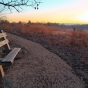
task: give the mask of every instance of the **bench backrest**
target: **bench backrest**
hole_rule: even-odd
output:
[[[2,30],[0,30],[0,47],[3,47],[3,51],[6,53],[9,53],[10,49],[9,42],[7,38],[5,37],[7,36],[5,32]]]

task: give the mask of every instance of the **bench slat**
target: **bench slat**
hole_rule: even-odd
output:
[[[7,39],[6,36],[7,36],[5,32],[2,30],[0,30],[0,38],[2,38],[2,41]],[[5,51],[8,53],[10,49],[10,47],[8,43],[10,42],[5,43],[5,44],[4,48],[5,46]],[[0,47],[2,47],[4,44],[2,46],[2,43]],[[1,43],[1,42],[0,41],[0,43]]]
[[[7,63],[5,62],[9,63],[12,63],[13,64],[14,59],[16,55],[17,55],[21,48],[15,48],[3,59],[2,59],[1,63]]]
[[[4,40],[0,42],[0,47],[1,47],[6,44],[8,44],[8,39]]]
[[[0,38],[8,36],[6,34],[6,33],[0,33]]]

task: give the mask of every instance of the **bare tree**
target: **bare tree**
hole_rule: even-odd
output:
[[[41,0],[0,0],[0,12],[4,11],[5,9],[9,9],[11,13],[13,7],[17,12],[19,12],[23,10],[22,7],[25,6],[30,6],[36,9],[38,9],[38,7],[41,2]]]
[[[4,14],[0,13],[0,23],[1,21],[6,19],[6,16]]]

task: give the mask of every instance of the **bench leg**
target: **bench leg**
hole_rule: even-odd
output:
[[[4,77],[4,72],[1,64],[0,67],[0,76],[3,77]]]

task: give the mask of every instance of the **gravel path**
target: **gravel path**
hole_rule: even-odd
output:
[[[23,55],[24,56],[20,59],[16,60],[14,64],[13,65],[8,67],[8,69],[5,73],[5,77],[3,81],[4,83],[4,88],[85,88],[83,83],[73,72],[71,67],[64,61],[59,57],[56,54],[52,53],[46,49],[42,46],[38,44],[22,38],[8,33],[9,38],[13,41],[15,40],[16,42],[17,43],[24,48],[25,48],[25,49],[27,53]]]

